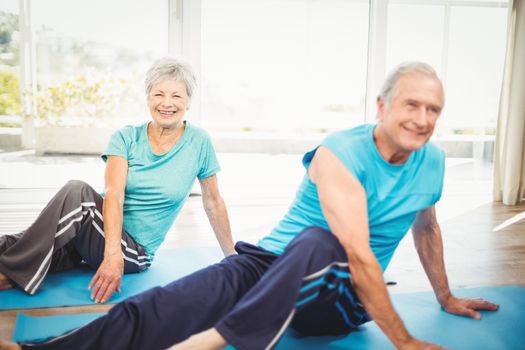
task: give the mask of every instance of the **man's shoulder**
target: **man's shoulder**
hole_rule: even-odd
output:
[[[356,144],[366,142],[369,138],[374,126],[371,124],[364,124],[353,128],[336,131],[331,133],[327,135],[323,141],[322,145],[339,145],[345,147],[352,144]]]
[[[374,125],[370,124],[363,124],[352,128],[344,129],[332,132],[327,135],[325,139],[339,139],[344,140],[353,139],[366,138],[369,134]]]
[[[445,157],[445,153],[441,148],[431,141],[429,141],[423,146],[422,150],[425,156],[425,158],[430,159],[436,161],[444,161]]]

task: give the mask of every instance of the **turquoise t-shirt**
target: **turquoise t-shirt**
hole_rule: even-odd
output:
[[[108,156],[118,156],[128,160],[128,168],[123,209],[123,225],[126,232],[152,256],[161,244],[188,196],[196,178],[203,179],[216,174],[220,169],[214,149],[209,136],[205,131],[185,121],[185,129],[177,144],[164,154],[158,155],[153,153],[148,140],[147,131],[148,123],[138,126],[126,126],[113,134],[106,149],[102,155],[102,159],[106,161]]]
[[[325,138],[322,145],[334,153],[365,189],[367,197],[370,238],[370,246],[384,272],[397,246],[409,229],[415,218],[417,212],[434,204],[441,198],[443,184],[445,156],[443,151],[430,142],[411,154],[408,160],[402,165],[390,164],[382,158],[373,140],[373,132],[375,125],[366,124],[355,128],[334,133]],[[292,239],[308,226],[317,226],[329,230],[327,222],[322,212],[316,186],[306,173],[289,211],[269,235],[260,240],[258,244],[262,248],[280,255]],[[317,148],[305,154],[303,164],[307,170]]]

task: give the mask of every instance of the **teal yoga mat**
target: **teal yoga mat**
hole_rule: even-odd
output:
[[[219,247],[202,247],[200,248],[185,248],[162,250],[158,252],[152,265],[149,269],[141,273],[124,275],[121,286],[121,292],[113,295],[108,303],[116,303],[126,298],[156,286],[163,285],[208,265],[219,261],[224,257]],[[68,306],[88,305],[94,303],[90,298],[90,292],[87,287],[95,271],[87,268],[78,268],[55,274],[49,274],[44,281],[40,289],[35,295],[31,296],[18,288],[0,292],[0,310]]]
[[[35,341],[44,340],[55,335],[60,335],[87,324],[97,318],[104,315],[104,313],[85,313],[83,314],[48,316],[31,316],[23,314],[18,314],[15,323],[15,329],[12,340],[15,341]]]
[[[506,286],[504,287],[489,287],[470,289],[460,289],[455,291],[455,295],[469,297],[481,297],[500,304],[500,310],[496,312],[482,312],[482,319],[478,321],[448,314],[440,309],[434,298],[433,294],[429,292],[393,295],[392,300],[410,332],[415,336],[431,342],[437,343],[450,349],[474,349],[478,350],[525,349],[525,288],[517,286]],[[288,330],[277,346],[277,350],[302,349],[306,350],[379,349],[393,349],[393,347],[374,322],[369,322],[356,331],[345,337],[299,337],[293,331]],[[18,341],[31,341],[61,334],[71,329],[86,324],[100,315],[92,314],[54,316],[30,316],[19,314],[17,318],[13,340]]]

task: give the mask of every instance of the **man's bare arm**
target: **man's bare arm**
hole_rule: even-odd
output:
[[[482,315],[476,310],[483,310],[496,311],[500,306],[481,299],[467,299],[457,298],[453,296],[450,290],[444,262],[444,253],[442,237],[440,227],[437,221],[434,205],[418,213],[412,227],[414,241],[420,260],[432,286],[437,299],[441,306],[449,313],[466,316],[476,319],[480,319]]]

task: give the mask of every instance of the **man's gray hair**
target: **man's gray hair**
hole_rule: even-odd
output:
[[[401,77],[407,74],[414,73],[418,73],[426,75],[434,78],[441,81],[432,67],[426,63],[414,61],[406,62],[400,64],[391,71],[384,82],[379,94],[379,97],[388,105],[391,101],[395,86]]]
[[[190,101],[195,91],[197,83],[195,74],[190,64],[180,58],[170,57],[164,57],[154,62],[147,72],[145,79],[145,88],[146,96],[148,96],[151,90],[153,85],[168,80],[173,80],[182,82],[185,86],[189,101]]]

